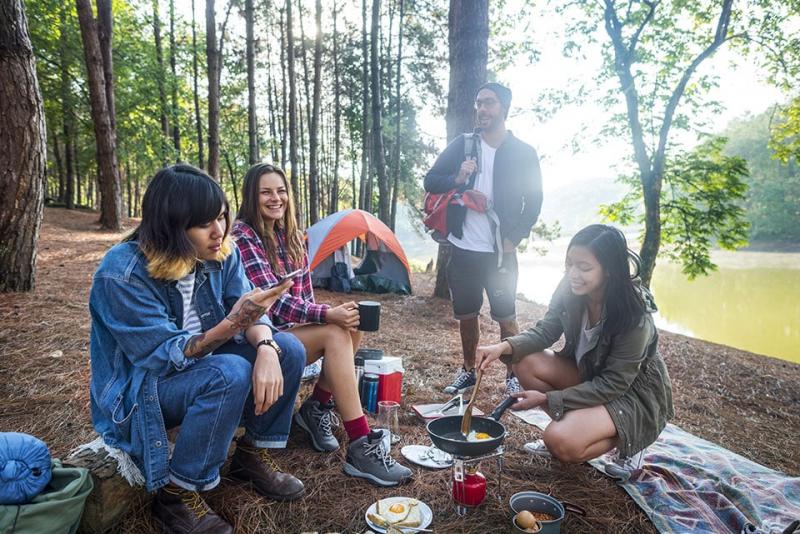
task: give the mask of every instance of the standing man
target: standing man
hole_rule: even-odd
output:
[[[489,300],[491,318],[499,323],[502,340],[519,332],[515,311],[515,305],[518,271],[516,248],[522,239],[527,238],[540,213],[542,198],[541,174],[537,153],[531,146],[518,139],[506,128],[505,121],[508,115],[512,95],[510,89],[490,81],[479,88],[475,100],[478,134],[463,134],[454,139],[439,156],[425,178],[424,189],[432,193],[443,193],[455,189],[462,193],[462,202],[448,206],[447,217],[448,242],[453,246],[447,272],[455,318],[459,320],[464,363],[453,382],[443,390],[451,394],[461,393],[475,384],[475,354],[480,335],[479,316],[485,290]],[[506,393],[520,391],[519,382],[513,374],[510,359],[506,362],[507,370]]]

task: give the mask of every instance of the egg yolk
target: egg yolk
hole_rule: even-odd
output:
[[[400,503],[396,503],[389,507],[389,511],[395,513],[403,513],[405,509],[404,505]]]
[[[476,439],[481,440],[489,439],[491,436],[487,433],[479,432],[475,434]]]

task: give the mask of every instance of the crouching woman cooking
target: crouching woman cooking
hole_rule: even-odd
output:
[[[289,286],[289,282],[269,290],[253,289],[243,270],[239,252],[229,239],[230,213],[222,188],[205,173],[189,165],[176,165],[158,171],[143,197],[141,223],[129,237],[109,250],[95,273],[89,303],[92,321],[91,344],[91,404],[93,424],[106,443],[127,453],[142,473],[148,491],[156,491],[151,511],[166,532],[233,533],[233,528],[206,505],[200,494],[220,484],[220,471],[239,423],[246,429],[232,457],[229,476],[244,481],[259,495],[274,500],[298,499],[304,492],[302,481],[278,469],[266,451],[285,447],[306,353],[298,339],[289,333],[274,333],[265,312]],[[167,429],[181,426],[173,449],[168,448]]]
[[[544,408],[553,419],[541,440],[524,445],[527,452],[543,456],[551,455],[565,462],[584,462],[617,448],[616,461],[605,468],[608,474],[626,480],[639,467],[643,449],[655,441],[669,418],[674,415],[670,381],[665,364],[657,350],[658,334],[651,315],[656,309],[651,295],[638,281],[639,258],[628,248],[623,233],[614,227],[599,224],[585,227],[572,238],[567,251],[564,276],[554,294],[544,318],[525,331],[493,345],[477,347],[477,358],[482,369],[504,356],[511,356],[515,373],[525,391],[513,394],[518,400],[511,409]],[[549,349],[563,334],[566,342],[562,350],[555,352]]]

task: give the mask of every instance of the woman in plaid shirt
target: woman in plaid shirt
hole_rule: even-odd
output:
[[[394,461],[389,452],[388,432],[384,430],[371,431],[361,407],[354,370],[354,349],[360,341],[358,306],[352,301],[336,307],[315,303],[307,256],[301,233],[297,227],[291,191],[284,172],[278,167],[267,164],[257,164],[250,168],[244,179],[242,201],[232,233],[240,250],[246,274],[255,286],[266,289],[277,285],[282,277],[298,268],[302,271],[294,279],[292,287],[270,309],[270,317],[279,329],[288,330],[302,342],[307,352],[307,363],[311,363],[324,356],[321,375],[310,398],[305,401],[295,416],[295,422],[309,434],[314,448],[321,452],[332,452],[340,447],[331,430],[339,421],[333,413],[335,395],[337,410],[342,417],[349,441],[344,471],[349,475],[363,478],[382,486],[394,486],[410,478],[412,471]]]

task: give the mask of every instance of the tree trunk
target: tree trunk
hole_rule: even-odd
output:
[[[113,44],[113,26],[112,7],[111,0],[96,0],[98,16],[97,21],[98,35],[103,62],[104,82],[107,107],[112,129],[116,129],[116,119],[114,89],[113,64],[112,52]]]
[[[333,9],[333,54],[334,76],[334,157],[332,169],[332,181],[330,207],[329,208],[330,213],[334,213],[338,211],[340,152],[341,145],[341,141],[340,137],[341,133],[341,103],[340,98],[341,96],[339,62],[339,37],[337,29],[337,23],[338,9],[335,0],[334,0]]]
[[[106,98],[106,83],[97,27],[89,0],[76,0],[88,78],[91,114],[94,127],[96,143],[96,158],[98,167],[99,185],[101,190],[100,213],[100,224],[104,229],[122,230],[121,218],[122,210],[121,192],[116,150],[116,136]]]
[[[399,188],[401,168],[400,162],[401,152],[401,77],[402,51],[405,7],[404,0],[399,0],[398,44],[397,57],[397,70],[395,82],[395,141],[393,162],[394,164],[394,183],[392,189],[391,216],[391,223],[390,228],[394,231],[396,227],[397,205],[399,193]]]
[[[0,122],[3,126],[0,130],[0,244],[0,292],[28,291],[34,288],[38,237],[42,218],[46,172],[46,133],[43,103],[36,72],[36,66],[22,0],[0,0]]]
[[[367,36],[367,0],[362,0],[362,126],[362,138],[361,171],[359,191],[359,202],[360,208],[367,211],[371,211],[371,199],[368,189],[368,182],[370,178],[369,165],[369,149],[370,145],[369,136],[369,56]],[[359,240],[356,246],[358,254],[360,250],[361,241]]]
[[[245,0],[246,43],[247,80],[248,92],[248,160],[251,165],[255,164],[260,160],[257,133],[256,100],[255,85],[255,64],[254,23],[253,0]]]
[[[220,177],[219,159],[220,155],[219,138],[219,65],[220,60],[217,47],[216,34],[215,5],[214,0],[206,0],[206,43],[208,91],[208,174],[218,182]]]
[[[268,62],[267,75],[267,90],[269,113],[268,125],[270,141],[270,155],[273,165],[279,161],[277,138],[278,140],[278,132],[281,130],[280,117],[277,112],[278,98],[276,84],[272,68],[272,54],[271,47],[268,40],[266,45]]]
[[[168,140],[170,136],[167,109],[167,101],[165,83],[165,72],[164,68],[159,3],[160,0],[152,0],[154,38],[157,63],[157,74],[156,79],[159,93],[161,134],[160,141],[161,162],[163,166],[167,166],[169,159],[168,155],[169,151]]]
[[[60,62],[61,76],[60,81],[62,122],[65,150],[65,184],[64,201],[67,209],[74,209],[74,204],[73,141],[74,120],[72,102],[72,94],[70,90],[70,80],[68,68],[69,64],[69,57],[67,13],[68,4],[66,2],[61,5],[59,13],[60,21]]]
[[[199,70],[197,49],[196,28],[195,0],[192,0],[192,45],[193,67],[193,92],[195,115],[196,134],[198,150],[198,168],[204,168],[204,145],[202,123],[200,111],[199,94],[198,86],[199,84]]]
[[[175,18],[175,0],[170,0],[169,6],[170,28],[170,60],[171,76],[170,80],[171,94],[171,110],[172,132],[173,146],[175,153],[175,162],[181,161],[181,144],[179,120],[178,88],[176,62]]]
[[[314,68],[313,91],[313,106],[309,131],[309,156],[310,160],[309,171],[309,222],[312,226],[319,218],[319,184],[320,178],[318,149],[319,151],[320,125],[321,81],[321,66],[322,44],[321,15],[322,11],[321,0],[316,0],[315,7],[315,14],[316,28],[313,70]]]
[[[58,181],[56,189],[56,198],[58,202],[63,202],[65,184],[64,167],[63,159],[61,155],[60,144],[57,136],[55,132],[52,132],[52,138],[50,143],[52,146],[54,158],[56,162],[57,174]]]
[[[386,224],[390,224],[390,195],[382,127],[382,93],[379,56],[380,6],[380,0],[372,0],[372,24],[370,61],[371,79],[372,141],[373,164],[377,174],[379,194],[378,205],[378,218]]]
[[[282,126],[281,133],[281,167],[286,172],[287,156],[287,150],[289,143],[289,125],[287,99],[288,92],[287,89],[287,68],[286,53],[288,48],[284,26],[285,9],[282,9],[280,14],[279,25],[282,46],[280,48],[280,53],[279,57],[281,69],[281,122]]]
[[[292,0],[286,0],[286,31],[287,41],[286,45],[287,55],[287,72],[289,84],[289,102],[288,106],[289,130],[289,162],[291,171],[291,185],[293,192],[293,198],[296,208],[296,215],[298,224],[302,224],[303,218],[301,211],[301,200],[299,187],[297,159],[297,118],[296,87],[294,57],[294,41],[292,29],[293,24],[292,17]]]
[[[449,59],[450,69],[448,103],[446,114],[447,132],[448,143],[458,135],[473,129],[474,121],[474,98],[478,88],[486,81],[486,69],[488,54],[488,0],[450,0],[449,19]],[[446,268],[450,253],[450,245],[440,245],[437,260],[437,275],[434,296],[449,298],[448,286],[446,276]]]

